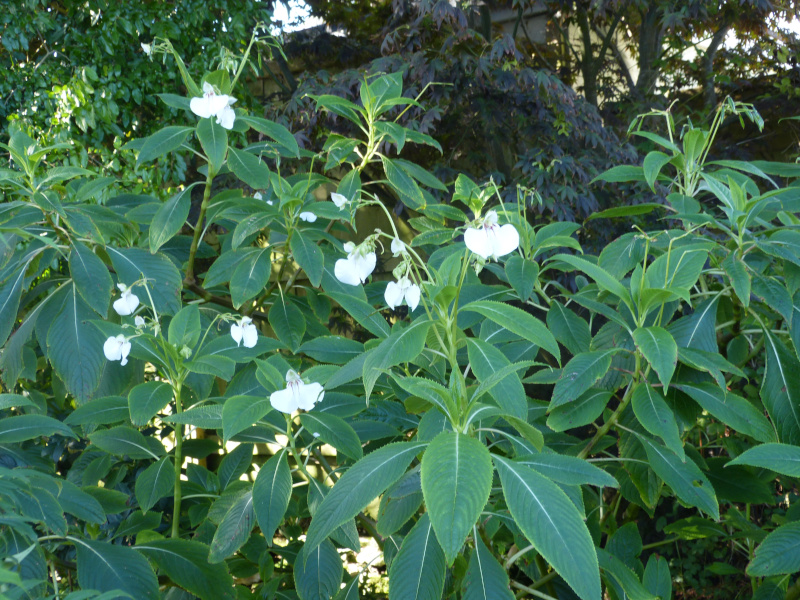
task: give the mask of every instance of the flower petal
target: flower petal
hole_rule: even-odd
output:
[[[492,255],[492,249],[485,230],[482,228],[470,228],[465,231],[464,238],[464,242],[469,250],[485,259]]]
[[[376,265],[376,256],[375,252],[370,252],[365,256],[357,255],[354,259],[356,269],[361,282],[365,281],[373,271]]]
[[[388,283],[384,295],[387,306],[393,310],[402,303],[403,297],[403,291],[401,287],[397,282],[392,281]]]
[[[494,227],[489,235],[493,251],[492,254],[495,258],[503,256],[512,252],[518,248],[519,244],[519,233],[513,224],[506,224],[500,227]]]
[[[211,106],[208,97],[196,97],[191,99],[190,104],[190,108],[193,113],[199,117],[204,118],[208,118],[212,116]]]
[[[402,253],[406,252],[405,247],[405,243],[398,238],[394,238],[391,243],[391,247],[390,248],[394,256],[397,256]]]
[[[315,222],[317,220],[317,216],[314,213],[306,211],[299,214],[299,218],[304,221],[311,223]]]
[[[405,292],[405,299],[411,311],[414,311],[417,307],[419,303],[421,295],[421,291],[419,286],[415,284],[411,284]]]
[[[290,414],[297,410],[298,406],[295,399],[293,389],[287,388],[272,393],[270,396],[270,402],[273,408],[283,413]]]
[[[321,401],[324,395],[324,391],[322,385],[317,383],[304,384],[306,385],[301,384],[298,391],[299,407],[306,411],[313,409],[315,403]]]
[[[355,266],[354,262],[349,259],[338,259],[335,264],[334,273],[337,279],[341,282],[346,284],[355,286],[359,285],[362,281]]]
[[[128,314],[131,314],[135,311],[139,304],[139,300],[137,296],[129,291],[127,291],[123,294],[121,299],[125,301],[129,310]]]
[[[231,130],[233,127],[235,119],[235,111],[231,107],[226,104],[220,111],[216,113],[217,119],[217,123],[227,130]]]
[[[251,324],[247,324],[243,326],[243,343],[246,348],[253,348],[257,344],[258,338],[258,331],[255,325]]]
[[[121,362],[122,367],[128,363],[127,358],[130,352],[131,348],[131,342],[126,339],[120,346]]]
[[[103,347],[103,351],[105,356],[108,360],[113,361],[120,360],[122,356],[121,353],[121,345],[118,340],[114,337],[109,337],[105,342]]]
[[[244,332],[242,326],[237,323],[231,325],[230,335],[237,344],[237,346],[240,346],[242,341]]]
[[[203,82],[202,89],[204,94],[210,96],[215,95],[214,87],[208,82],[206,81],[207,82]]]
[[[344,195],[334,192],[331,195],[331,199],[337,207],[341,209],[349,201]]]

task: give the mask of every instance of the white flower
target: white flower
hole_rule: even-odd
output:
[[[334,192],[331,195],[331,199],[338,208],[342,209],[348,201],[348,200],[344,195]]]
[[[312,212],[304,211],[299,214],[299,218],[304,221],[311,223],[315,222],[317,220],[317,216],[313,213]]]
[[[145,54],[149,56],[152,52],[152,48],[150,44],[142,43],[141,42],[141,47]]]
[[[136,317],[135,315],[134,323],[137,328],[140,328],[145,326],[145,321],[143,317],[137,315]]]
[[[355,286],[363,283],[372,272],[376,265],[376,256],[374,251],[364,252],[364,250],[355,246],[353,242],[348,242],[343,246],[348,255],[346,259],[338,259],[335,264],[334,272],[337,279],[343,283]]]
[[[230,330],[231,336],[238,346],[240,346],[242,342],[246,348],[252,348],[257,344],[258,332],[250,317],[244,316],[237,322],[232,325]]]
[[[139,300],[137,296],[131,292],[129,288],[125,285],[120,283],[117,286],[121,293],[121,297],[114,302],[113,305],[114,310],[121,316],[127,316],[132,314],[139,305]]]
[[[398,238],[394,238],[391,243],[391,247],[390,248],[394,256],[396,257],[406,252],[406,247],[405,243]]]
[[[226,129],[232,129],[235,117],[235,113],[231,106],[237,99],[226,95],[217,94],[212,85],[207,82],[203,83],[203,96],[192,98],[190,102],[190,108],[193,113],[202,118],[216,117],[217,122]]]
[[[405,301],[412,312],[419,304],[421,292],[419,286],[410,281],[405,275],[396,282],[390,282],[387,286],[384,296],[387,305],[392,309],[394,309]]]
[[[310,410],[314,407],[315,403],[321,401],[324,396],[324,390],[321,384],[317,383],[304,383],[298,374],[293,370],[289,370],[286,375],[286,379],[287,385],[286,389],[273,392],[270,396],[270,402],[273,408],[281,412],[291,414],[299,409]]]
[[[496,259],[512,252],[519,246],[519,235],[516,229],[512,224],[498,226],[497,212],[489,211],[484,219],[481,227],[467,229],[464,235],[465,244],[469,250],[485,259],[492,258]]]
[[[258,191],[254,193],[253,197],[257,200],[262,200],[263,198],[262,194]]]
[[[109,337],[104,344],[103,351],[106,358],[111,361],[121,360],[121,365],[123,366],[127,364],[127,358],[131,349],[131,342],[122,334],[120,334],[115,337]]]

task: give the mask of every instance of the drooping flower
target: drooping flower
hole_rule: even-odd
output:
[[[384,297],[389,308],[394,309],[405,301],[412,312],[419,304],[421,293],[419,286],[412,282],[407,276],[399,277],[397,282],[389,282],[385,291]]]
[[[216,117],[216,122],[226,129],[232,129],[235,117],[235,113],[231,106],[237,100],[230,96],[222,94],[217,94],[213,86],[206,81],[203,85],[203,97],[193,97],[190,102],[190,108],[194,114],[202,118]]]
[[[131,342],[122,334],[120,334],[115,337],[109,337],[104,344],[103,351],[106,358],[111,361],[121,360],[121,365],[123,366],[127,364],[127,358],[131,349]]]
[[[307,222],[312,223],[316,221],[318,216],[311,212],[305,211],[299,214],[299,218],[304,221]]]
[[[332,191],[331,195],[331,199],[337,207],[337,208],[342,209],[346,204],[349,200],[343,195]]]
[[[316,403],[322,400],[324,396],[324,390],[321,384],[317,383],[308,383],[303,382],[298,373],[293,370],[289,370],[286,375],[287,388],[273,392],[270,396],[270,402],[273,408],[281,412],[291,414],[297,410],[302,409],[307,411],[312,409]]]
[[[483,221],[480,227],[473,227],[466,230],[464,236],[465,244],[469,250],[485,259],[491,258],[496,259],[512,252],[519,246],[519,234],[513,224],[498,225],[498,220],[496,211],[489,211]]]
[[[251,318],[244,315],[242,318],[231,326],[230,335],[237,344],[238,347],[243,343],[246,348],[252,348],[257,344],[258,336],[258,331]]]
[[[406,252],[406,244],[398,238],[396,237],[392,240],[390,248],[392,252],[394,257],[396,257]]]
[[[355,286],[363,283],[372,272],[376,265],[376,254],[366,244],[358,247],[352,242],[348,242],[344,244],[344,250],[349,253],[346,259],[338,259],[335,264],[334,273],[337,279],[343,283]]]
[[[144,318],[138,315],[136,315],[134,320],[134,324],[136,328],[140,328],[144,327],[146,323],[145,322]]]
[[[121,297],[114,302],[113,305],[114,310],[121,316],[126,316],[130,315],[135,311],[139,304],[139,300],[137,296],[131,292],[129,288],[124,284],[118,282],[117,286],[121,293]]]

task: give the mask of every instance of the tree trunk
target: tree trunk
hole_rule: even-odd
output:
[[[654,3],[642,15],[639,36],[639,74],[636,84],[636,96],[638,100],[643,101],[653,95],[659,74],[656,63],[660,55],[663,41],[663,29],[660,21],[663,15],[661,9]]]
[[[716,54],[723,42],[727,33],[730,29],[730,23],[725,21],[720,28],[714,35],[708,48],[702,58],[702,70],[704,101],[704,107],[706,111],[711,111],[716,107],[717,101],[717,97],[714,82],[713,62]]]

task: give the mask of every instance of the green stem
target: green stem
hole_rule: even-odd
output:
[[[194,229],[194,233],[191,245],[190,250],[186,273],[185,282],[191,284],[196,283],[194,275],[194,263],[197,250],[203,229],[203,225],[207,208],[211,194],[211,189],[214,176],[209,164],[208,167],[208,173],[198,219]]]
[[[171,537],[177,539],[180,535],[180,514],[182,497],[181,494],[181,476],[183,459],[182,450],[182,440],[184,432],[184,428],[182,424],[177,424],[174,430],[175,439],[174,474],[174,491],[173,514]],[[174,390],[176,410],[176,414],[182,413],[181,389],[179,385]]]
[[[645,550],[658,547],[676,542],[682,539],[679,537],[672,537],[674,538],[669,538],[665,540],[648,544],[642,546],[642,549]]]

